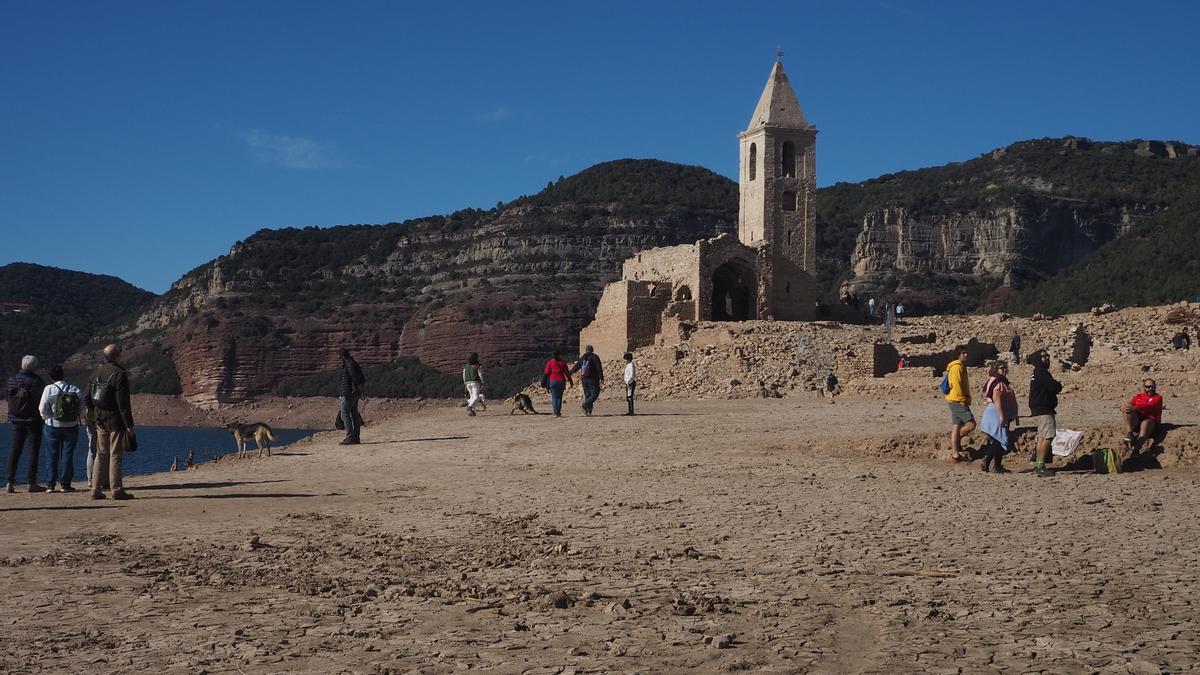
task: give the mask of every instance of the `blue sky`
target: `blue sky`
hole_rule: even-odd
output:
[[[650,157],[707,167],[730,177],[737,173],[736,133],[747,124],[779,46],[807,119],[818,127],[818,183],[822,185],[966,159],[1017,140],[1072,134],[1107,140],[1150,138],[1200,143],[1200,77],[1189,31],[1200,25],[1200,3],[1176,2],[765,2],[452,3],[255,1],[47,2],[0,0],[0,264],[19,260],[116,275],[156,292],[260,228],[388,222],[508,201],[598,162],[625,157]]]

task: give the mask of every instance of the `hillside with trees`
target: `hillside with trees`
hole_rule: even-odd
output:
[[[64,361],[73,353],[81,348],[106,325],[135,313],[155,297],[152,293],[139,289],[116,277],[92,274],[27,263],[13,263],[0,267],[0,363],[3,372],[16,371],[23,355],[32,353],[46,366]]]

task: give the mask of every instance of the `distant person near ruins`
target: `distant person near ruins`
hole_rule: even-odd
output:
[[[1142,391],[1134,395],[1129,402],[1121,406],[1127,433],[1124,439],[1124,446],[1135,454],[1139,453],[1144,442],[1151,439],[1161,423],[1163,404],[1162,396],[1157,393],[1155,380],[1147,377],[1142,383]]]
[[[987,437],[981,468],[982,472],[1009,473],[1002,465],[1003,456],[1011,451],[1013,438],[1009,424],[1017,420],[1018,406],[1016,396],[1007,377],[1010,364],[997,360],[992,363],[989,369],[989,379],[984,388],[984,392],[987,405],[981,419],[980,429]]]
[[[876,301],[872,296],[868,301],[868,314],[871,318],[875,318],[876,314]]]
[[[468,394],[467,409],[469,416],[476,416],[475,407],[478,406],[486,412],[486,404],[483,392],[483,380],[480,369],[478,353],[471,353],[468,358],[467,364],[464,366],[462,376],[465,388]]]
[[[1062,384],[1053,378],[1049,370],[1051,359],[1048,350],[1042,349],[1037,352],[1033,360],[1034,368],[1031,376],[1028,402],[1031,416],[1037,427],[1036,437],[1037,441],[1034,459],[1034,474],[1040,477],[1052,476],[1054,474],[1046,468],[1046,463],[1050,456],[1050,449],[1056,433],[1056,410],[1058,402],[1058,395],[1062,389]]]
[[[115,344],[109,344],[103,350],[105,363],[95,369],[90,377],[85,402],[88,413],[95,415],[97,430],[97,448],[92,475],[92,486],[91,498],[95,500],[107,499],[103,491],[104,476],[108,476],[108,484],[112,489],[112,498],[118,500],[134,499],[132,495],[123,489],[123,460],[135,428],[130,399],[130,385],[127,371],[119,363],[121,348]]]
[[[592,416],[595,402],[598,398],[603,381],[603,371],[600,359],[595,353],[591,345],[585,346],[585,352],[571,369],[571,373],[579,372],[581,385],[583,389],[584,397],[582,408],[586,416]]]
[[[8,407],[7,422],[12,426],[12,442],[7,464],[6,493],[13,493],[17,466],[27,438],[30,448],[28,467],[28,492],[44,492],[45,488],[37,484],[37,468],[42,438],[42,423],[37,410],[45,383],[35,372],[38,365],[37,358],[29,354],[22,358],[20,371],[7,380],[5,390]]]
[[[1172,344],[1175,350],[1190,350],[1191,340],[1186,330],[1181,330],[1172,338]]]
[[[554,417],[561,417],[561,411],[564,392],[567,386],[574,386],[570,368],[558,351],[554,350],[543,371],[544,378],[551,397],[552,410]]]
[[[1011,359],[1010,363],[1013,365],[1018,365],[1020,360],[1021,340],[1020,333],[1014,330],[1009,349],[1011,355]]]
[[[347,348],[340,348],[338,354],[341,364],[339,384],[339,407],[341,419],[345,429],[346,435],[338,445],[358,445],[361,441],[360,437],[362,422],[362,418],[359,409],[359,403],[363,397],[364,391],[365,377],[361,368]]]
[[[947,377],[950,391],[945,396],[952,422],[952,428],[950,434],[950,455],[948,461],[955,463],[968,459],[962,453],[962,439],[972,433],[976,428],[976,421],[970,409],[971,399],[969,382],[966,365],[969,354],[965,346],[956,350],[957,357],[947,365]]]
[[[834,403],[835,396],[840,392],[838,380],[836,376],[832,370],[829,370],[825,379],[825,389],[822,395],[827,395],[829,404]]]
[[[626,416],[631,416],[635,415],[634,408],[634,397],[636,386],[636,364],[634,363],[632,353],[626,352],[623,357],[626,364],[624,371],[623,378],[626,390],[626,398],[628,409]]]
[[[73,492],[74,466],[74,455],[79,435],[79,425],[84,407],[82,391],[77,387],[65,381],[62,365],[50,366],[49,373],[52,383],[44,388],[39,403],[39,413],[44,423],[44,443],[47,447],[49,456],[49,477],[47,488],[49,492]]]

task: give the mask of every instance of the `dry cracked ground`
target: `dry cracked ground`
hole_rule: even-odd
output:
[[[1178,672],[1200,669],[1200,472],[1179,468],[1104,476],[1074,471],[1039,480],[1015,457],[1010,476],[983,474],[974,466],[888,456],[887,439],[899,435],[932,451],[945,425],[943,406],[932,400],[892,402],[792,400],[655,402],[634,418],[619,417],[620,402],[603,403],[597,417],[510,416],[499,405],[473,419],[451,407],[380,420],[366,429],[361,447],[337,447],[331,434],[284,449],[271,458],[224,461],[195,470],[133,478],[134,502],[91,502],[82,495],[0,495],[1,672],[28,672],[439,672],[482,669],[516,673],[736,671],[803,672]],[[1110,404],[1077,405],[1071,423],[1082,428],[1112,425]],[[1172,411],[1196,411],[1196,401],[1176,400]],[[1173,412],[1178,423],[1194,424],[1195,413]]]

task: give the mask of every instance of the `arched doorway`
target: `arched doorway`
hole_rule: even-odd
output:
[[[714,271],[712,278],[712,304],[711,319],[717,321],[743,321],[755,318],[756,292],[757,284],[753,269],[744,262],[735,260],[723,264]]]

